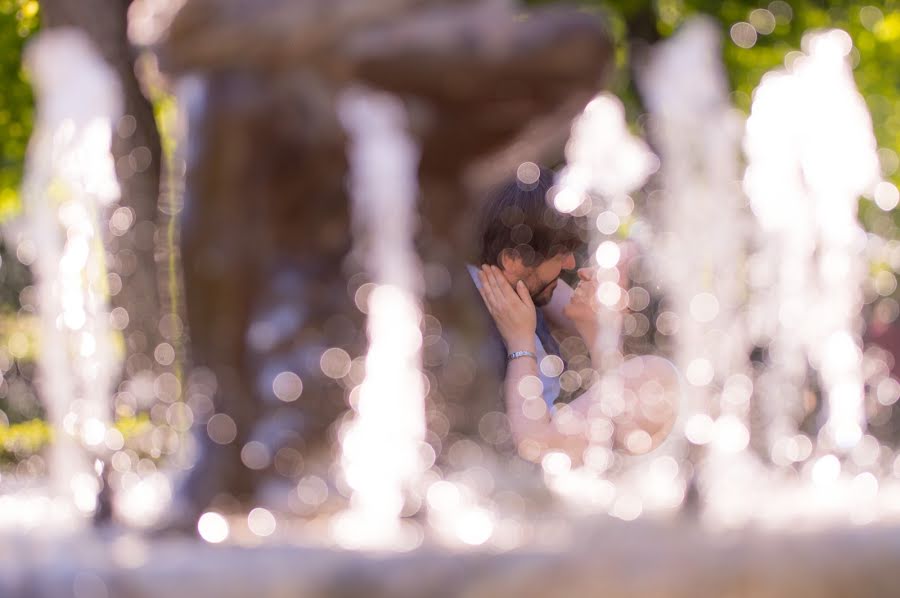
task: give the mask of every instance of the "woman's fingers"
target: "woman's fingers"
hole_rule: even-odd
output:
[[[488,300],[494,310],[494,315],[499,315],[503,314],[509,310],[510,305],[506,297],[503,292],[503,284],[507,284],[504,279],[501,284],[496,277],[489,266],[485,266],[483,270],[484,279],[483,287]]]
[[[525,305],[533,308],[533,302],[529,292],[526,286],[523,281],[519,280],[516,285],[516,291],[518,295],[521,300]]]
[[[490,290],[493,294],[496,302],[504,301],[504,304],[507,298],[504,292],[504,286],[505,280],[501,281],[498,276],[495,267],[487,266],[485,271],[485,275],[487,279]]]
[[[495,287],[495,292],[501,294],[504,299],[509,302],[517,300],[517,294],[508,281],[503,276],[500,270],[495,266],[491,266],[490,269],[491,274]]]
[[[491,312],[493,314],[498,306],[497,301],[489,275],[483,268],[479,273],[479,277],[481,281],[481,288],[479,289],[486,304]]]
[[[479,272],[479,280],[482,285],[482,296],[488,306],[495,323],[507,346],[528,346],[535,332],[535,325],[536,313],[526,286],[523,281],[518,281],[515,286],[511,285],[499,268],[484,265]]]
[[[589,303],[589,293],[586,287],[586,283],[582,283],[578,285],[573,293],[570,301],[573,303]]]
[[[524,307],[533,310],[534,306],[529,292],[524,282],[520,280],[515,285],[511,285],[496,266],[484,265],[479,272],[479,278],[482,283],[482,295],[486,303],[490,304],[496,313],[518,312]]]

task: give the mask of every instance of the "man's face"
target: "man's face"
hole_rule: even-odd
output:
[[[519,272],[510,272],[524,282],[536,306],[543,306],[549,303],[551,299],[563,269],[574,269],[576,265],[572,252],[558,254],[532,267],[523,266],[519,261]]]

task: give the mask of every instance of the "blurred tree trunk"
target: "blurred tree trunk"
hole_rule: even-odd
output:
[[[151,104],[143,94],[135,73],[135,51],[127,38],[127,12],[131,0],[41,0],[42,28],[73,27],[85,32],[118,75],[123,93],[123,116],[114,127],[112,147],[121,194],[120,205],[132,211],[131,225],[119,236],[103,231],[109,240],[110,271],[120,277],[121,286],[112,278],[112,307],[121,307],[128,311],[129,322],[124,331],[126,344],[126,376],[154,367],[153,353],[159,341],[158,322],[161,312],[154,255],[161,168],[161,144]]]

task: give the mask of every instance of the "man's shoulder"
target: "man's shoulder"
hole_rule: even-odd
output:
[[[476,286],[480,288],[480,281],[478,277],[479,268],[472,264],[466,264],[466,268],[473,282]]]

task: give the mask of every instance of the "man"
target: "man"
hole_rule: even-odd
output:
[[[573,253],[582,243],[575,220],[558,212],[548,204],[546,197],[553,184],[554,176],[550,170],[541,169],[536,180],[527,183],[516,178],[497,188],[484,205],[479,233],[480,246],[477,260],[479,264],[499,267],[511,285],[522,280],[534,305],[542,309],[536,310],[536,322],[532,342],[526,344],[533,349],[539,362],[548,356],[560,356],[559,345],[551,334],[551,327],[567,336],[577,334],[570,320],[562,314],[572,294],[572,288],[560,278],[563,270],[573,270],[576,265]],[[559,396],[560,392],[558,376],[542,376],[545,403],[550,407]],[[476,268],[469,267],[477,286],[482,289]]]
[[[580,284],[574,290],[560,278],[563,270],[576,268],[573,252],[581,242],[576,221],[556,211],[548,200],[554,173],[541,169],[533,183],[516,179],[500,187],[486,202],[481,230],[480,269],[470,269],[507,353],[503,387],[506,413],[520,455],[538,461],[549,451],[560,451],[579,463],[592,443],[608,441],[633,453],[645,453],[660,443],[673,424],[679,382],[677,373],[666,360],[656,357],[634,357],[627,361],[619,372],[609,372],[602,394],[596,384],[564,406],[554,402],[560,394],[558,378],[563,363],[550,327],[566,335],[578,334],[588,348],[593,347],[598,333],[597,319],[592,305],[597,285],[592,269],[579,270]]]

